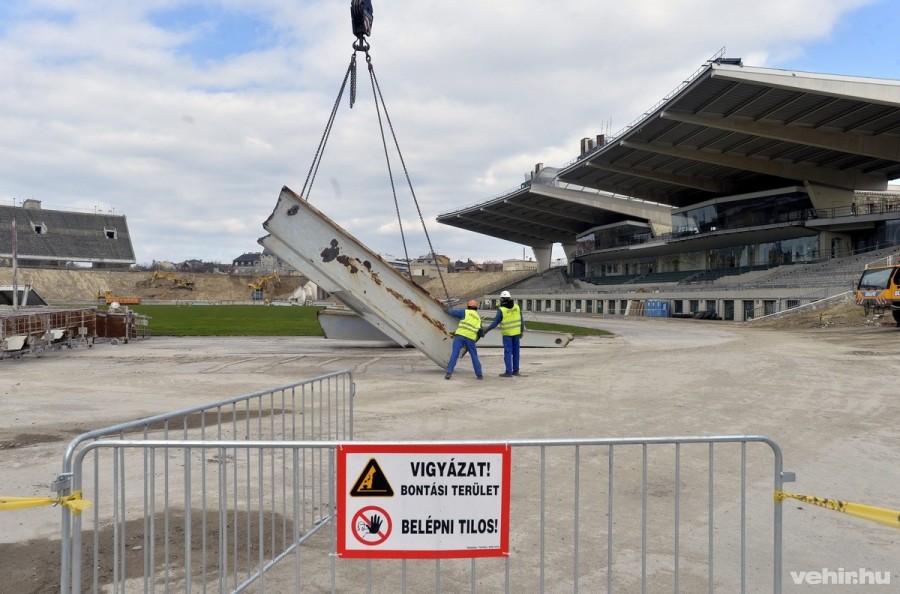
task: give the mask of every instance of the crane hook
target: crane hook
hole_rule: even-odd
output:
[[[371,0],[351,0],[351,18],[352,30],[356,40],[353,44],[354,51],[368,51],[370,46],[365,37],[370,36],[373,22],[373,9]]]

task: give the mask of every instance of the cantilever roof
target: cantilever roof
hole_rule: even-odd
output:
[[[608,193],[677,208],[723,196],[768,190],[809,183],[838,188],[884,190],[890,180],[900,178],[900,81],[820,74],[743,66],[736,60],[714,60],[620,134],[563,166],[551,185],[529,184],[496,199],[439,215],[439,222],[528,245],[550,241],[573,241],[574,235],[596,226],[634,218],[620,212],[615,202],[603,197]],[[577,207],[577,217],[571,217],[572,195],[562,199],[545,196],[562,183],[598,190],[596,201],[587,196]]]
[[[773,189],[806,181],[846,189],[885,189],[888,181],[900,176],[900,81],[806,73],[713,62],[689,83],[616,138],[586,154],[561,170],[561,180],[679,206],[719,196]]]

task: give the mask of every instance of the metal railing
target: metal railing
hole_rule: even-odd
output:
[[[83,572],[92,584],[85,590],[123,592],[129,587],[146,591],[233,592],[376,591],[417,592],[461,591],[512,592],[646,591],[650,588],[674,591],[781,591],[782,509],[772,496],[792,474],[783,472],[781,448],[766,436],[736,436],[504,441],[512,451],[509,557],[468,559],[336,559],[334,513],[339,494],[335,493],[335,452],[341,441],[203,440],[97,440],[86,444],[73,456],[73,483],[82,485],[85,475],[94,475],[94,492],[85,494],[107,513],[93,518],[94,550],[110,540],[112,555],[94,555],[92,563],[81,569],[79,555],[74,555],[73,580],[64,582],[63,592],[81,592],[77,579]],[[309,484],[303,461],[316,460],[321,470]],[[356,447],[395,445],[399,442],[355,442]],[[460,445],[501,445],[496,442],[467,441]]]
[[[254,496],[265,502],[266,524],[280,526],[286,535],[280,540],[269,539],[266,551],[296,546],[297,539],[286,537],[288,529],[317,532],[322,517],[327,517],[331,463],[323,449],[305,451],[301,459],[287,460],[276,456],[276,448],[270,448],[268,458],[252,461],[234,448],[224,450],[220,443],[241,444],[264,441],[272,445],[303,440],[318,442],[352,440],[354,383],[350,370],[345,370],[255,393],[120,424],[86,433],[74,439],[65,450],[62,472],[51,487],[62,497],[82,491],[92,504],[90,512],[79,516],[63,506],[61,544],[61,592],[82,592],[82,580],[92,585],[83,591],[99,592],[102,574],[119,593],[138,566],[145,592],[159,579],[171,583],[171,566],[193,568],[194,545],[204,574],[214,566],[224,584],[235,585],[238,566],[248,569],[244,579],[252,582],[254,573],[266,570],[244,559],[238,564],[236,542],[239,532],[245,543],[253,539],[246,523],[253,523],[257,536],[263,534],[262,517],[251,518]],[[253,481],[291,475],[291,484]],[[176,440],[198,440],[195,449],[176,445]],[[136,458],[125,457],[126,447],[141,452]],[[161,578],[150,568],[163,567]],[[217,558],[208,556],[215,547]],[[183,540],[182,546],[168,545]],[[82,529],[89,536],[84,543]],[[221,546],[212,547],[211,538]]]

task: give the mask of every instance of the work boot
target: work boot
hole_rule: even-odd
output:
[[[483,380],[483,375],[478,375],[476,376],[478,380]]]
[[[511,374],[514,376],[520,376],[520,372],[519,371],[515,371]]]
[[[445,378],[447,380],[451,379],[451,373],[446,373]]]
[[[505,378],[513,377],[513,375],[509,373],[503,373],[498,376],[500,377],[507,377]]]

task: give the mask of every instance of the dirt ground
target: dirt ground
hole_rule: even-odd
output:
[[[356,383],[355,437],[362,440],[581,438],[680,435],[768,435],[783,448],[786,470],[796,472],[797,482],[786,486],[791,491],[897,509],[900,468],[896,463],[900,409],[892,382],[900,373],[900,330],[866,323],[860,312],[845,305],[824,314],[816,311],[776,328],[719,321],[630,319],[581,316],[578,323],[610,330],[614,338],[579,338],[563,349],[523,349],[523,378],[498,378],[503,356],[498,350],[481,349],[486,378],[482,383],[462,372],[446,382],[441,369],[414,350],[314,338],[156,338],[115,346],[107,344],[0,362],[0,463],[3,495],[47,496],[66,444],[75,434],[114,423],[266,389],[341,369],[351,369]],[[894,589],[900,582],[900,534],[896,530],[791,500],[784,504],[784,592],[815,590],[815,586],[794,586],[787,572],[847,568],[890,571]],[[59,512],[51,507],[0,513],[0,590],[19,594],[58,591]],[[620,565],[629,578],[640,572],[639,561]],[[570,570],[552,565],[546,570],[562,582]],[[570,322],[572,317],[543,314],[540,321]],[[697,585],[684,567],[686,592]],[[624,581],[620,590],[634,591],[634,581]],[[871,587],[875,591],[894,591],[891,586]]]
[[[890,313],[880,316],[871,312],[867,314],[864,309],[851,300],[842,302],[813,309],[803,308],[793,312],[786,312],[779,316],[750,322],[746,325],[760,328],[793,329],[841,328],[860,328],[870,326],[883,327],[887,328],[896,326]]]

